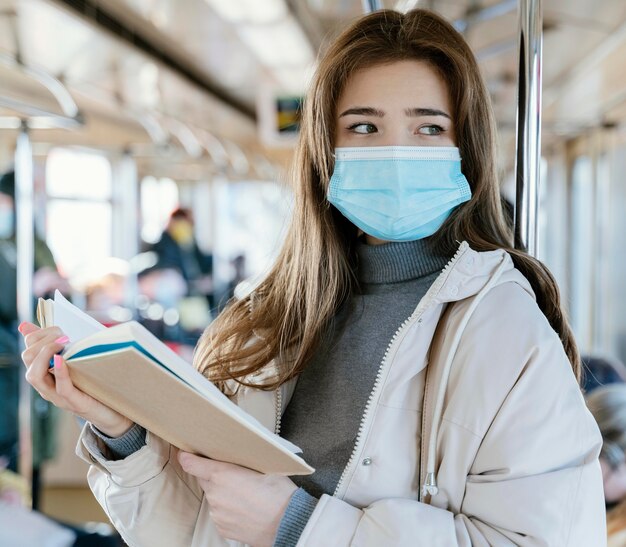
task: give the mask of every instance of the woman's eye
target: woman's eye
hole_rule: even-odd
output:
[[[439,135],[444,132],[444,130],[441,126],[435,125],[429,125],[427,126],[423,126],[418,129],[418,133],[425,135],[434,136]]]
[[[348,131],[349,130],[355,133],[363,134],[367,134],[376,132],[377,128],[373,124],[367,123],[356,123],[348,127]]]

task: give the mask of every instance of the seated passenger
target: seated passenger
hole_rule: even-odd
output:
[[[603,438],[603,444],[600,456],[600,463],[602,471],[606,505],[608,512],[607,521],[610,544],[615,545],[626,545],[626,384],[619,383],[607,386],[599,387],[587,396],[587,404],[598,424]]]
[[[19,440],[18,415],[19,382],[21,363],[17,329],[18,320],[17,299],[17,254],[16,231],[15,182],[15,171],[9,171],[0,178],[0,379],[0,457],[6,457],[8,470],[17,471]],[[34,392],[31,401],[31,423],[33,442],[33,479],[34,507],[38,506],[38,500],[40,470],[45,462],[54,458],[57,452],[57,425],[58,413],[56,408]],[[33,305],[38,297],[50,297],[56,288],[68,293],[69,284],[59,273],[52,253],[44,240],[35,231],[33,255]]]
[[[153,269],[159,270],[172,268],[177,270],[182,276],[188,285],[188,295],[203,295],[210,296],[213,289],[212,283],[213,263],[212,255],[203,253],[198,246],[194,236],[193,216],[189,209],[178,208],[171,213],[169,222],[160,239],[153,246],[151,250],[157,254],[157,262]]]
[[[589,393],[599,387],[615,383],[626,382],[626,367],[621,361],[604,357],[592,356],[582,356],[583,374],[583,393]]]

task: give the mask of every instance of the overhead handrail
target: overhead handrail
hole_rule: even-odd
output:
[[[223,172],[227,170],[229,164],[232,164],[228,152],[220,140],[214,135],[203,129],[196,129],[196,134],[198,137],[201,144],[219,171]]]
[[[258,153],[253,156],[253,160],[252,160],[254,171],[260,179],[260,180],[275,181],[277,180],[277,171],[275,166],[263,155]]]
[[[230,162],[235,174],[239,176],[244,176],[249,174],[250,170],[250,163],[245,153],[241,147],[234,142],[223,138],[223,145],[228,155]]]
[[[0,106],[7,108],[28,117],[45,117],[63,127],[76,127],[84,124],[78,107],[68,90],[59,79],[39,68],[27,65],[20,60],[20,56],[14,57],[5,53],[0,53],[0,64],[12,69],[16,69],[34,80],[45,88],[55,98],[63,114],[56,113],[22,101],[0,95]]]
[[[191,157],[197,159],[201,157],[203,152],[203,148],[197,137],[188,125],[178,119],[170,118],[162,120],[165,127],[181,144],[186,153]]]
[[[16,69],[34,80],[45,88],[55,99],[59,105],[62,114],[55,113],[29,104],[22,101],[0,96],[0,106],[7,108],[28,117],[43,117],[53,121],[57,127],[69,128],[79,126],[84,124],[80,111],[69,91],[61,81],[39,67],[28,65],[23,60],[22,50],[16,23],[16,12],[10,11],[2,15],[8,16],[10,29],[13,35],[15,51],[15,56],[0,51],[0,63],[11,69]]]
[[[152,114],[145,112],[138,113],[134,112],[130,112],[128,113],[139,122],[148,135],[152,143],[160,147],[166,147],[170,142],[169,135],[157,118]]]
[[[188,156],[197,160],[201,158],[205,152],[217,171],[225,173],[231,168],[233,173],[237,176],[243,176],[250,173],[250,163],[244,151],[234,142],[220,139],[206,130],[192,126],[178,119],[164,116],[159,117],[146,114],[140,114],[134,113],[133,115],[147,132],[154,144],[163,147],[171,146],[174,142],[179,143],[183,150]]]

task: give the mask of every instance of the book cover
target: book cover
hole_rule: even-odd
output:
[[[57,291],[54,300],[40,300],[37,313],[41,326],[58,325],[72,340],[63,353],[73,382],[78,388],[179,448],[214,459],[240,465],[265,473],[288,475],[310,474],[314,471],[297,453],[299,449],[269,430],[227,398],[208,380],[137,322],[133,321],[106,328],[70,303]]]

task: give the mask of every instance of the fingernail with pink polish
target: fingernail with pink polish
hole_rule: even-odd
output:
[[[69,337],[66,335],[63,336],[58,338],[53,342],[60,344],[65,344],[69,342]]]
[[[58,368],[61,365],[62,361],[62,357],[58,354],[57,353],[54,357],[54,368]]]

